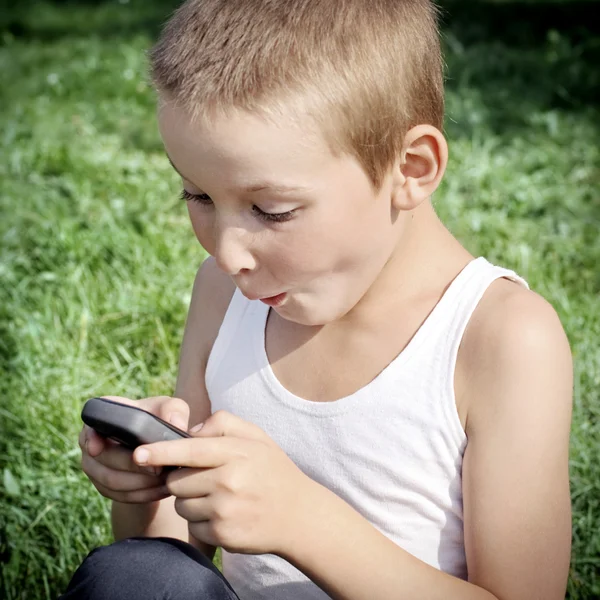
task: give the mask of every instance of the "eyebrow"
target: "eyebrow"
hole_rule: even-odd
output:
[[[262,181],[241,187],[237,190],[243,193],[249,193],[256,192],[268,189],[269,190],[280,193],[303,192],[309,191],[309,188],[299,186],[295,186],[272,182],[266,181]],[[174,164],[170,157],[167,155],[169,162],[173,168],[181,178],[191,181],[180,172]]]

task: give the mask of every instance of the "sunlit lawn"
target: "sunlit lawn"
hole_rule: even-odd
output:
[[[98,494],[80,470],[77,440],[81,403],[92,395],[111,394],[135,397],[172,393],[179,345],[193,276],[204,255],[188,225],[184,204],[177,199],[178,181],[164,156],[154,121],[153,93],[146,82],[145,51],[174,3],[133,0],[70,5],[41,4],[4,19],[0,50],[0,395],[0,596],[10,599],[56,598],[83,557],[95,546],[110,542],[109,502]],[[448,133],[452,156],[449,174],[435,200],[440,216],[471,251],[516,270],[556,307],[571,341],[576,370],[571,462],[574,540],[569,598],[588,599],[600,597],[600,347],[600,209],[599,112],[592,100],[598,97],[599,38],[556,17],[542,6],[534,29],[506,14],[506,5],[484,4],[476,18],[469,17],[481,3],[446,3],[451,13],[444,30],[448,65]]]

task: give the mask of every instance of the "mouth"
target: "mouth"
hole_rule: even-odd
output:
[[[265,298],[261,298],[260,301],[268,305],[269,306],[274,307],[281,306],[285,301],[287,297],[287,293],[282,293],[275,296]]]

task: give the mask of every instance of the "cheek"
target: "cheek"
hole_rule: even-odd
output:
[[[372,197],[366,200],[349,197],[345,206],[340,206],[328,219],[324,219],[301,251],[304,262],[319,279],[318,290],[330,299],[329,305],[332,311],[340,310],[342,314],[353,305],[372,283],[389,256],[392,232],[389,214]]]
[[[187,207],[188,213],[192,226],[192,228],[198,241],[207,252],[212,255],[214,251],[214,241],[212,219],[211,215],[201,206],[195,205],[191,202],[187,202]]]
[[[373,210],[363,210],[359,202],[353,205],[352,198],[348,198],[349,202],[340,202],[314,221],[311,228],[305,237],[306,243],[302,251],[305,261],[309,261],[326,269],[335,271],[343,269],[356,262],[372,247],[372,242],[378,239],[376,224],[374,220]]]
[[[354,234],[347,235],[348,231],[339,215],[316,214],[294,227],[285,235],[274,235],[273,244],[267,244],[264,248],[266,252],[264,258],[274,269],[287,271],[287,277],[291,277],[299,283],[324,276],[328,278],[334,273],[340,271],[348,260],[353,261],[358,250]]]

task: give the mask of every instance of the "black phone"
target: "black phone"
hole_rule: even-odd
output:
[[[83,407],[81,415],[83,422],[92,428],[100,435],[111,439],[132,450],[141,445],[162,441],[167,441],[193,437],[191,435],[144,410],[133,406],[123,404],[103,398],[96,397],[86,401]]]

